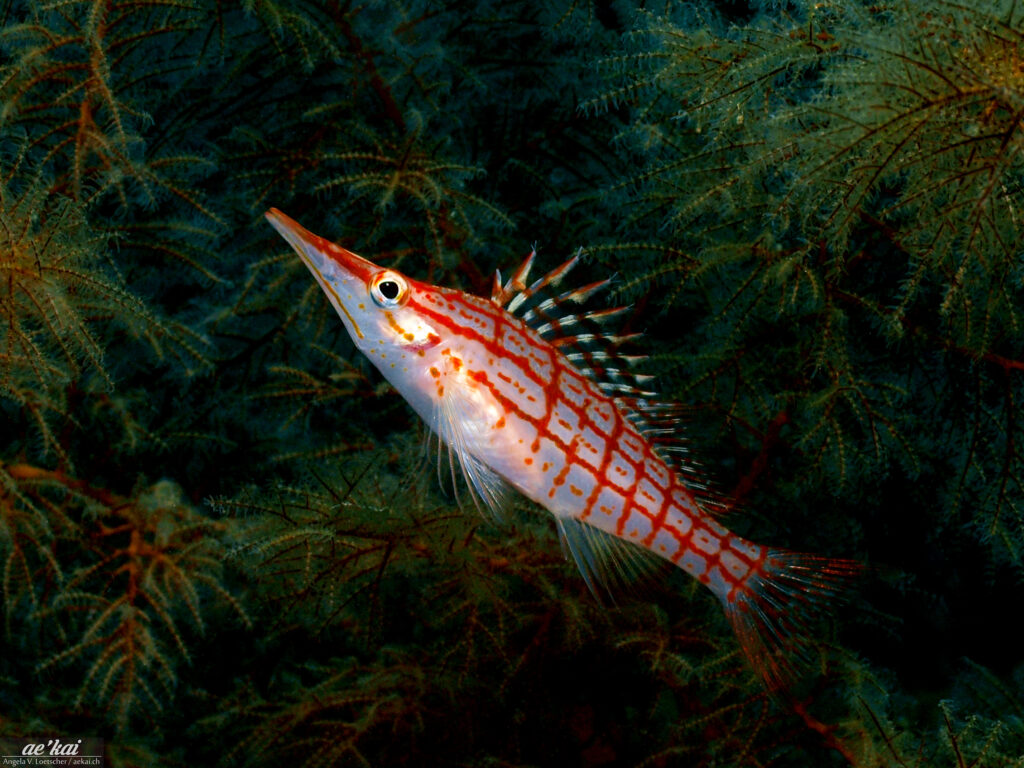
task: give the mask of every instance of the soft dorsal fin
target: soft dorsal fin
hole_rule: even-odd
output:
[[[708,471],[690,455],[684,428],[687,408],[679,403],[626,397],[617,399],[617,403],[629,419],[652,447],[683,479],[687,488],[703,509],[713,515],[722,515],[731,509],[727,497],[708,480]]]

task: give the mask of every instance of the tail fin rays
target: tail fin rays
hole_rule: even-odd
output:
[[[783,550],[770,550],[759,570],[751,572],[744,584],[723,599],[727,616],[733,627],[745,656],[771,692],[776,693],[784,691],[797,681],[812,659],[812,652],[817,644],[812,637],[813,621],[820,618],[828,604],[841,600],[852,579],[862,571],[862,565],[854,561],[833,559]]]

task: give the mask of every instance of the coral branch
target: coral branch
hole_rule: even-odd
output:
[[[857,768],[860,764],[851,748],[836,735],[839,726],[825,724],[816,718],[808,711],[806,702],[792,702],[792,711],[797,714],[808,728],[820,735],[825,746],[838,752],[850,766]]]

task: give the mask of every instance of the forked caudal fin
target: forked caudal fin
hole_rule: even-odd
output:
[[[863,566],[855,561],[836,559],[781,550],[770,550],[758,570],[750,573],[741,585],[721,599],[745,656],[771,693],[780,693],[789,688],[812,661],[811,654],[817,644],[811,635],[814,620],[822,617],[830,603],[841,601],[852,579],[863,571]]]

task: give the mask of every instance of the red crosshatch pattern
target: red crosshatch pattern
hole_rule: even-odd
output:
[[[505,417],[488,425],[491,430],[507,430],[517,437],[512,441],[496,440],[502,451],[517,451],[522,469],[519,476],[508,476],[515,468],[505,470],[505,479],[558,516],[572,517],[643,546],[683,568],[728,601],[747,576],[761,567],[768,550],[734,535],[700,508],[692,493],[604,392],[575,368],[557,348],[516,317],[490,301],[446,289],[417,284],[408,304],[433,324],[444,329],[443,351],[465,362],[464,379],[483,389],[500,407]]]

